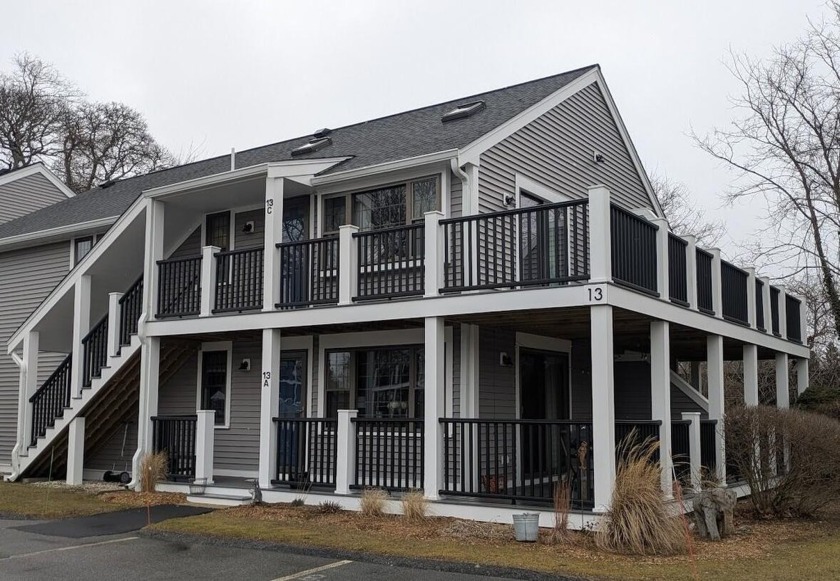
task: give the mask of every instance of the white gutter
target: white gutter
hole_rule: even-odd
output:
[[[57,227],[49,229],[12,236],[6,238],[0,239],[0,248],[22,244],[45,238],[58,237],[63,237],[77,233],[81,231],[105,227],[110,227],[120,216],[109,217]]]
[[[428,164],[450,160],[458,156],[458,149],[451,149],[433,153],[364,167],[360,168],[337,172],[322,176],[317,176],[312,179],[312,185],[316,186],[330,184],[356,178],[365,177],[391,172],[414,167],[418,165]]]
[[[18,437],[11,453],[12,471],[8,479],[13,482],[20,474],[20,453],[23,446],[23,442],[20,437],[20,431],[18,428]],[[10,354],[14,362],[19,367],[19,389],[22,389],[25,384],[24,377],[26,370],[25,360],[15,352],[11,352]],[[26,411],[26,407],[24,401],[26,399],[19,394],[19,407],[17,421],[19,426]],[[26,437],[24,433],[23,437]]]

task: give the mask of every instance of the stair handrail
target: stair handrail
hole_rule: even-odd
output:
[[[47,387],[63,369],[65,365],[69,367],[72,365],[72,353],[70,353],[57,367],[52,374],[48,377],[34,394],[29,398],[29,402],[33,403],[40,397]]]

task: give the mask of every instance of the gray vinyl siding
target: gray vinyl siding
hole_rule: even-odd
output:
[[[91,451],[84,460],[84,468],[103,472],[111,470],[119,472],[132,470],[132,461],[133,455],[137,448],[137,427],[138,407],[135,403],[128,415],[131,419],[124,423],[119,423],[112,429],[106,441],[96,449]],[[91,428],[86,426],[87,431]]]
[[[0,223],[4,223],[68,198],[51,182],[41,174],[33,174],[5,184],[0,185]]]
[[[453,338],[452,343],[447,345],[447,355],[452,358],[452,375],[451,382],[452,412],[452,417],[460,417],[461,401],[461,381],[460,379],[461,375],[460,371],[461,367],[461,332],[460,325],[453,326],[452,336]]]
[[[500,352],[506,352],[513,359],[515,352],[515,332],[485,327],[480,327],[479,334],[479,418],[513,419],[517,416],[515,390],[515,366],[500,366]]]
[[[214,455],[214,469],[254,471],[258,469],[259,458],[260,396],[261,340],[237,340],[233,342],[230,403],[230,428],[217,428],[215,432]],[[198,354],[188,359],[181,369],[176,372],[169,381],[160,387],[159,402],[159,415],[180,414],[194,414],[197,408]],[[239,371],[239,363],[246,358],[251,359],[251,371]]]
[[[503,204],[504,196],[515,194],[515,176],[517,172],[559,193],[574,199],[584,198],[588,187],[598,184],[606,185],[611,191],[614,201],[628,208],[652,208],[641,179],[623,142],[615,122],[597,85],[591,84],[485,152],[481,154],[479,173],[479,212],[490,212],[506,209]],[[605,157],[605,163],[594,163],[593,151],[597,151]]]
[[[461,180],[457,178],[454,174],[450,174],[450,217],[459,217],[463,215],[463,186]]]
[[[202,228],[198,226],[187,238],[169,257],[174,259],[181,258],[194,257],[201,254],[201,248],[202,244],[201,237]]]
[[[264,217],[264,212],[260,209],[235,214],[235,249],[262,248],[264,245],[264,230],[265,226]],[[244,228],[245,224],[250,221],[254,221],[254,230],[250,233],[245,233]]]
[[[62,242],[4,253],[0,253],[0,337],[0,348],[3,354],[0,358],[0,464],[8,464],[16,440],[19,376],[19,370],[10,356],[5,354],[9,338],[69,271],[70,242]],[[67,354],[41,352],[39,356],[38,374],[40,383],[47,378]]]

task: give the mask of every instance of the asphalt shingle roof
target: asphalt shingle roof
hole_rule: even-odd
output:
[[[335,129],[331,132],[332,145],[295,159],[310,159],[352,156],[352,158],[325,172],[345,171],[466,146],[597,66],[593,65],[541,79]],[[0,225],[0,239],[121,215],[144,190],[228,171],[230,167],[230,157],[225,155],[119,181],[106,188],[97,188]],[[308,142],[311,135],[297,138],[236,153],[236,166],[240,168],[266,163],[290,160],[292,150]],[[476,100],[485,100],[486,109],[469,118],[443,123],[440,118],[455,105]]]

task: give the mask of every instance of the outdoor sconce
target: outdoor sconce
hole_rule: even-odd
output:
[[[507,352],[501,352],[499,359],[499,365],[503,367],[511,367],[513,364],[512,358],[510,356]]]
[[[251,360],[248,358],[244,358],[241,362],[239,366],[239,370],[242,371],[250,371],[251,369]]]
[[[253,233],[255,229],[255,225],[254,221],[247,221],[244,225],[242,231],[244,233],[248,234]]]

